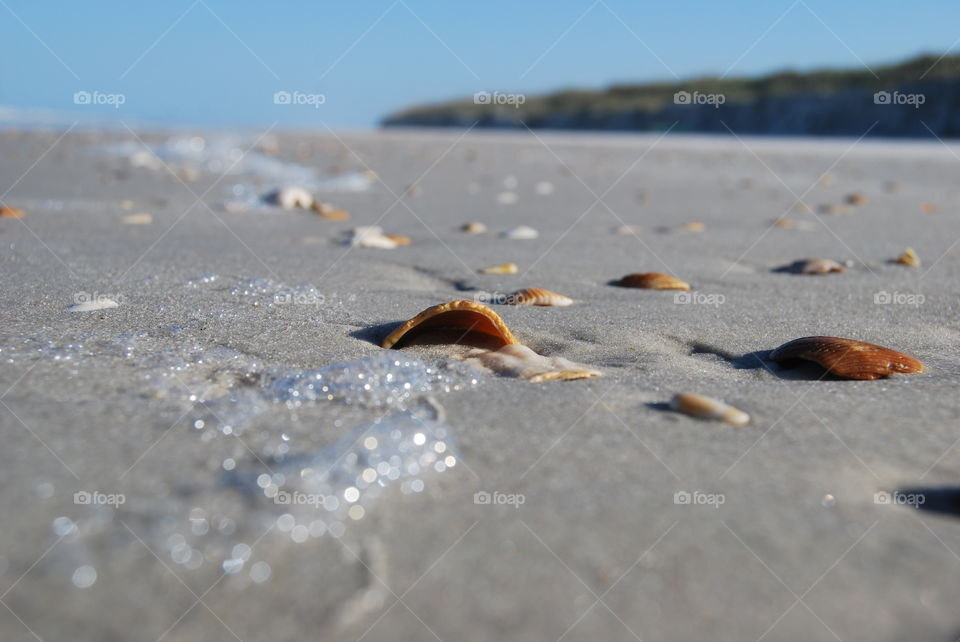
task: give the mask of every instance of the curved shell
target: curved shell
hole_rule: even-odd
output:
[[[691,286],[687,283],[670,275],[661,273],[635,273],[624,276],[616,285],[623,287],[663,290],[690,290]]]
[[[489,307],[473,301],[459,300],[430,307],[402,324],[385,338],[380,345],[384,348],[397,347],[415,337],[437,331],[455,331],[456,337],[452,343],[460,343],[468,345],[479,343],[486,345],[492,344],[499,347],[518,343],[501,318]]]
[[[515,292],[507,298],[506,303],[513,305],[544,306],[567,306],[572,305],[574,301],[568,297],[542,288],[527,288]]]
[[[837,262],[831,259],[820,258],[800,259],[780,270],[790,272],[797,274],[820,275],[832,273],[841,273],[845,271],[844,266]]]
[[[865,380],[873,380],[897,373],[921,373],[925,370],[923,363],[915,358],[885,347],[845,338],[815,336],[796,339],[782,345],[771,352],[770,359],[779,363],[800,359],[815,362],[832,374],[845,378]]]
[[[528,347],[521,344],[511,344],[494,351],[476,350],[469,354],[465,362],[470,365],[482,367],[502,376],[517,377],[534,383],[576,380],[601,376],[600,372],[587,366],[570,361],[562,357],[546,357],[538,354]]]
[[[743,426],[750,422],[750,416],[743,411],[713,398],[691,393],[677,393],[669,403],[672,409],[697,418],[719,420],[735,426]]]
[[[907,247],[902,255],[896,258],[894,261],[896,263],[913,267],[919,267],[921,264],[920,258],[912,248]]]

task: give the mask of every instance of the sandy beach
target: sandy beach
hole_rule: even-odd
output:
[[[0,533],[0,639],[171,641],[224,640],[749,640],[955,640],[960,631],[955,597],[960,587],[959,397],[960,145],[875,140],[414,131],[292,133],[145,132],[0,131],[1,201],[24,215],[0,219],[3,273],[0,336],[0,475],[3,527]],[[388,330],[429,306],[459,299],[489,302],[522,344],[602,371],[597,379],[535,383],[468,368],[457,359],[463,349],[444,345],[379,348]],[[765,357],[780,344],[812,334],[845,337],[886,346],[923,360],[926,372],[871,381],[838,380],[813,367],[781,368]],[[679,391],[710,395],[750,414],[741,428],[688,417],[666,407]],[[344,222],[265,204],[264,194],[294,184],[351,215]],[[667,272],[693,285],[688,294],[615,287],[611,282],[633,272]],[[498,306],[497,298],[533,286],[574,298],[570,307]],[[411,239],[391,250],[345,246],[350,230],[363,224]],[[846,271],[813,277],[776,271],[794,260],[817,257],[838,261]],[[535,240],[503,239],[500,234],[523,224],[539,231]],[[921,257],[919,268],[892,263],[909,246]],[[478,269],[515,262],[518,274],[479,274]],[[460,231],[471,220],[486,224],[484,235]],[[93,312],[67,309],[91,301]]]

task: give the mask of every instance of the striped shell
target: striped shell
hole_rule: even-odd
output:
[[[467,345],[475,345],[500,347],[518,343],[501,318],[489,307],[473,301],[459,300],[430,307],[403,323],[386,337],[380,345],[384,348],[397,348],[413,339],[427,334],[448,331],[446,336],[454,339],[450,342],[444,337],[443,343],[457,343]]]
[[[515,292],[507,298],[506,303],[512,305],[541,306],[567,306],[572,305],[574,301],[568,297],[542,288],[527,288]]]
[[[734,426],[743,426],[750,422],[750,418],[748,414],[734,407],[713,398],[691,393],[679,393],[674,396],[670,403],[672,409],[697,418],[723,421]]]
[[[622,287],[662,290],[690,290],[691,286],[687,283],[670,275],[659,273],[635,273],[624,276],[617,284]]]
[[[834,375],[850,379],[873,380],[897,373],[921,373],[925,370],[923,363],[915,358],[885,347],[849,339],[823,336],[814,336],[796,339],[780,346],[771,352],[770,359],[778,363],[796,360],[807,360],[818,364]]]
[[[507,263],[505,264],[493,266],[479,270],[479,273],[484,274],[517,274],[519,270],[517,265],[514,263]]]

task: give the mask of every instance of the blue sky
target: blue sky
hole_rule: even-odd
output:
[[[89,0],[0,0],[0,33],[5,54],[0,59],[0,105],[24,109],[45,109],[140,123],[211,126],[356,128],[374,126],[383,115],[405,106],[467,95],[483,90],[533,93],[568,87],[596,88],[619,82],[683,78],[707,73],[747,75],[787,68],[874,65],[925,52],[943,53],[960,39],[960,2],[940,0],[907,3],[900,0],[713,0],[657,3],[632,0],[380,0],[257,2],[249,0]],[[77,91],[124,95],[121,106],[73,104]],[[277,105],[273,97],[277,90],[323,96],[323,104]]]

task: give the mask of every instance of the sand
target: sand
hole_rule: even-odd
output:
[[[953,640],[959,634],[960,530],[956,500],[932,490],[957,486],[960,359],[957,322],[960,266],[956,147],[916,142],[434,132],[272,133],[278,153],[222,179],[223,165],[132,167],[128,156],[142,144],[160,145],[168,134],[117,132],[2,132],[0,140],[3,203],[25,210],[23,219],[0,219],[3,264],[0,389],[2,511],[0,636],[4,640],[636,640]],[[441,346],[407,348],[395,356],[411,363],[392,373],[420,390],[381,398],[336,378],[384,374],[377,343],[393,325],[434,304],[460,298],[488,300],[524,287],[544,287],[577,300],[570,308],[495,307],[518,339],[538,352],[599,368],[603,378],[538,384],[469,372],[447,362],[455,350]],[[876,381],[837,381],[809,368],[780,369],[763,361],[766,352],[791,339],[822,333],[890,346],[925,361],[927,373]],[[320,199],[352,213],[351,221],[331,222],[305,211],[223,206],[227,201],[280,187],[285,163],[307,166]],[[751,424],[737,428],[678,415],[665,407],[677,391],[715,396],[751,414]],[[265,493],[306,489],[300,471],[320,464],[341,472],[328,480],[338,508],[278,504]],[[347,386],[336,399],[304,403],[275,382],[343,362],[353,365],[323,376]],[[379,454],[392,434],[401,435],[381,490],[357,489],[348,477],[364,474],[364,440],[377,434]],[[609,281],[643,271],[668,272],[694,285],[690,296],[613,287]],[[393,250],[349,248],[339,243],[355,225],[375,225],[413,241]],[[852,262],[843,274],[803,276],[773,270],[808,256]],[[795,209],[799,196],[813,211],[857,191],[870,199],[841,216]],[[924,511],[909,505],[910,495],[885,504],[886,492],[923,488]],[[82,300],[106,298],[120,305],[84,313],[66,309]],[[534,240],[499,239],[499,232],[523,225],[540,231]],[[889,263],[909,245],[924,262],[918,269]],[[517,262],[516,275],[480,275],[478,268]],[[801,221],[808,230],[772,227],[780,215]],[[459,231],[468,220],[487,223],[483,236]],[[124,224],[125,215],[150,213],[147,224]],[[702,232],[677,231],[693,220],[705,224]],[[625,223],[642,227],[637,235],[615,233]],[[357,492],[363,514],[345,512]]]

